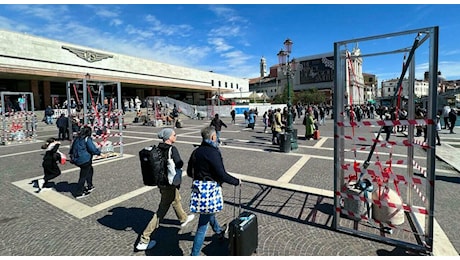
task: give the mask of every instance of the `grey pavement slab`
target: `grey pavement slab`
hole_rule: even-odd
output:
[[[175,256],[190,255],[197,219],[193,220],[188,226],[181,228],[171,208],[162,225],[151,237],[159,242],[154,249],[144,252],[135,252],[134,247],[139,237],[158,205],[160,196],[157,188],[143,186],[137,154],[142,147],[159,142],[156,135],[160,128],[131,124],[124,132],[124,157],[115,160],[97,161],[94,165],[95,170],[94,181],[96,189],[89,197],[77,201],[71,195],[78,177],[78,169],[71,164],[61,165],[62,175],[55,179],[56,189],[47,193],[35,193],[29,181],[42,175],[41,163],[43,152],[40,148],[41,142],[0,147],[0,202],[6,210],[0,211],[0,255],[9,256],[49,255],[64,256],[115,256],[170,255]],[[256,213],[259,221],[259,243],[256,256],[342,256],[417,255],[418,253],[405,248],[333,230],[333,133],[332,120],[326,126],[322,126],[321,134],[324,139],[307,141],[299,138],[299,149],[290,153],[280,153],[278,147],[271,145],[271,135],[263,133],[262,123],[257,124],[255,131],[245,129],[241,121],[222,130],[222,138],[226,144],[221,146],[226,170],[245,181],[242,186],[242,209]],[[435,210],[435,246],[434,255],[458,255],[460,248],[460,228],[457,223],[460,206],[457,197],[460,174],[443,154],[443,148],[450,146],[454,149],[445,152],[452,156],[458,155],[456,135],[441,135],[443,146],[437,146]],[[185,161],[201,139],[199,133],[201,127],[208,125],[209,121],[184,120],[184,128],[176,129],[178,136],[176,145]],[[230,222],[239,209],[233,187],[224,184],[225,209],[217,215],[220,223]],[[228,240],[219,241],[208,228],[208,235],[202,250],[202,256],[228,255]],[[187,209],[191,180],[184,175],[181,191],[183,206]],[[57,129],[53,126],[40,126],[39,139],[57,135]],[[393,236],[413,242],[413,233],[398,229]],[[404,149],[394,150],[394,158],[404,158]],[[421,161],[426,153],[421,149],[415,152],[417,161]],[[343,225],[353,227],[353,223],[342,217]],[[61,150],[68,153],[68,143],[64,141]],[[380,149],[381,156],[388,156],[387,150]],[[359,154],[360,158],[365,158],[366,150]],[[359,229],[368,229],[363,224],[359,224]],[[27,238],[27,243],[17,238]],[[373,135],[368,130],[366,135]],[[294,125],[300,129],[304,126]]]

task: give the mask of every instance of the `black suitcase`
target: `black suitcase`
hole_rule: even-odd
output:
[[[238,217],[232,220],[229,224],[229,247],[230,255],[237,256],[250,256],[256,252],[258,244],[258,225],[257,216],[253,213],[247,211],[241,212],[241,187],[240,185],[239,200],[240,204],[239,209],[239,213]]]

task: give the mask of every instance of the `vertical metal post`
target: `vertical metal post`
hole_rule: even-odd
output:
[[[83,80],[83,102],[84,120],[84,125],[87,125],[88,123],[88,107],[87,105],[88,101],[88,97],[87,80],[85,77]]]
[[[66,87],[66,94],[68,103],[67,104],[68,120],[68,124],[67,128],[68,132],[68,138],[71,140],[73,140],[72,120],[71,105],[71,99],[70,82],[67,82]]]
[[[430,248],[433,248],[433,243],[434,229],[433,225],[434,223],[435,179],[435,166],[436,154],[435,137],[434,133],[436,125],[432,125],[428,125],[427,133],[430,138],[428,138],[430,147],[433,147],[427,150],[428,159],[427,166],[428,171],[427,175],[426,184],[427,197],[429,198],[428,210],[429,214],[426,231],[427,236],[425,236],[428,241],[425,241]],[[439,27],[437,26],[430,29],[430,45],[429,52],[430,50],[429,61],[430,66],[429,69],[429,93],[428,112],[430,113],[429,118],[436,120],[437,106],[437,94],[438,50],[438,41]]]

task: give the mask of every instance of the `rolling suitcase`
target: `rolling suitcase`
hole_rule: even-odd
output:
[[[318,140],[320,137],[320,130],[315,130],[313,135],[313,139],[316,140]]]
[[[253,213],[247,211],[241,212],[241,184],[239,187],[239,212],[238,216],[231,221],[229,225],[229,247],[230,255],[239,256],[249,256],[256,252],[258,244],[258,227],[257,216]],[[235,188],[235,194],[236,192],[236,186]],[[235,215],[235,209],[234,211],[234,217]]]

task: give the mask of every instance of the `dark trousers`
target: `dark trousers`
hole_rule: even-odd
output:
[[[274,144],[278,144],[279,146],[280,142],[280,132],[279,132],[272,130],[272,143]],[[276,143],[275,141],[276,138]]]
[[[444,129],[449,129],[450,127],[449,121],[449,117],[444,117]]]
[[[52,186],[48,184],[49,181],[59,176],[61,173],[60,171],[56,171],[46,170],[45,168],[44,175],[44,181],[43,187],[47,187]]]
[[[79,166],[80,170],[79,179],[77,184],[76,195],[79,195],[83,193],[85,186],[85,182],[89,188],[90,187],[93,186],[93,181],[92,183],[93,177],[93,170],[92,161],[89,162]]]
[[[68,133],[67,129],[68,131],[67,127],[59,127],[59,130],[58,139],[63,140],[69,139]]]
[[[450,121],[450,123],[449,127],[450,133],[453,133],[453,130],[455,126],[456,122],[457,121]]]
[[[390,138],[391,133],[393,129],[393,127],[391,126],[384,126],[384,131],[386,134],[386,138],[384,139],[388,142]]]

